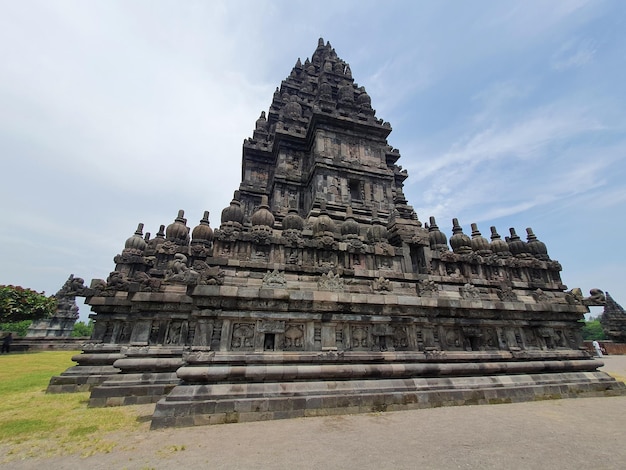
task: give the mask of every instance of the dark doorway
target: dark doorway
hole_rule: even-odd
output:
[[[275,334],[271,333],[267,333],[265,334],[264,343],[264,350],[272,350],[272,352],[275,348]]]

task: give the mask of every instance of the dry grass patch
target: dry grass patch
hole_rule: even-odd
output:
[[[78,454],[86,456],[101,452],[109,452],[120,443],[118,434],[144,429],[148,430],[149,424],[144,415],[151,412],[151,407],[139,406],[112,408],[87,408],[89,393],[57,394],[46,395],[45,390],[51,376],[59,374],[74,364],[70,358],[78,352],[54,351],[0,356],[0,432],[1,464],[16,459],[59,455]]]
[[[609,373],[609,375],[610,375],[618,381],[620,381],[626,383],[626,376],[623,376],[619,374],[613,373]]]

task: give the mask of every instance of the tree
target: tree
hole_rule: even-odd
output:
[[[26,320],[36,320],[52,316],[55,312],[57,307],[57,302],[55,296],[47,297],[42,293],[38,293],[30,289],[18,286],[6,285],[0,285],[0,323],[11,323],[20,322]]]
[[[94,326],[93,320],[89,320],[88,323],[81,321],[76,322],[72,331],[71,336],[74,337],[90,337],[93,332]]]
[[[583,339],[589,341],[598,340],[602,340],[606,339],[601,325],[599,319],[593,319],[595,320],[586,321],[583,327],[582,331]]]

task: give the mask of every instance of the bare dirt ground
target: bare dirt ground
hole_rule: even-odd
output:
[[[561,469],[626,469],[626,396],[616,397],[570,399],[511,404],[440,408],[411,411],[258,422],[151,431],[147,420],[142,431],[112,437],[119,443],[112,452],[83,458],[77,455],[10,462],[4,468],[21,469],[151,469],[180,468],[241,469],[383,469],[387,468],[486,469],[492,468],[521,469],[538,468]],[[625,380],[626,376],[626,356],[608,356],[602,369]],[[153,406],[141,410],[147,419]]]

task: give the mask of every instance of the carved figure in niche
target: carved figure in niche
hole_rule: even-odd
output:
[[[160,325],[158,321],[153,321],[151,325],[151,328],[149,336],[149,344],[156,344],[158,343],[158,339],[160,327]]]
[[[556,347],[567,347],[567,346],[566,338],[562,330],[554,330],[554,340]]]
[[[132,328],[131,324],[125,321],[122,325],[117,342],[120,343],[128,343],[130,340]]]
[[[362,348],[367,348],[368,344],[368,332],[366,327],[357,326],[352,329],[352,333],[351,338],[353,347]]]
[[[254,251],[250,257],[252,261],[266,261],[268,257],[268,254],[261,248],[256,248],[258,249]]]
[[[499,349],[499,347],[497,335],[496,331],[493,329],[489,328],[484,331],[484,343],[486,348],[489,349]]]
[[[461,296],[462,298],[467,299],[476,299],[480,298],[480,292],[478,288],[469,283],[466,283],[461,289],[460,287]]]
[[[304,326],[302,325],[291,325],[285,330],[284,337],[284,350],[303,349]]]
[[[168,344],[179,344],[180,340],[181,333],[182,327],[182,322],[178,321],[174,321],[170,323],[167,336],[165,343]]]
[[[254,326],[249,324],[235,324],[233,330],[231,347],[234,349],[247,349],[253,347]]]
[[[300,265],[298,251],[296,250],[291,250],[287,259],[287,264]]]
[[[446,275],[452,278],[460,278],[461,276],[460,270],[456,263],[446,263],[445,268],[446,266]]]
[[[394,349],[399,350],[408,349],[408,337],[405,328],[401,327],[394,327],[394,333],[392,338],[393,344]]]
[[[105,330],[102,341],[104,343],[109,343],[112,341],[112,337],[114,328],[114,326],[112,322],[107,322],[106,325]]]

